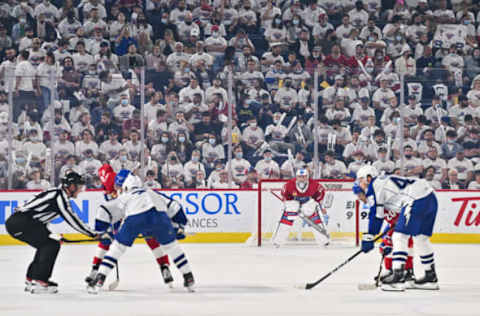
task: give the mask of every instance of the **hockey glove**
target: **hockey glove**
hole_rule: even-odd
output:
[[[367,253],[373,249],[374,247],[374,235],[368,234],[363,234],[361,246],[361,250],[365,253]]]
[[[176,230],[176,239],[179,240],[185,239],[186,237],[183,225],[179,225],[179,226]]]
[[[379,249],[380,253],[384,256],[388,256],[392,251],[392,246],[393,246],[392,242],[391,237],[387,236],[388,237],[385,237],[380,245]]]

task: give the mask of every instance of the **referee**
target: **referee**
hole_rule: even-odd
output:
[[[58,285],[55,282],[49,281],[60,247],[60,243],[58,239],[53,239],[51,233],[46,225],[60,216],[74,229],[79,232],[90,237],[94,238],[98,237],[94,231],[81,221],[71,207],[69,201],[70,198],[76,198],[83,189],[85,182],[79,174],[75,172],[70,172],[62,179],[62,183],[59,187],[50,189],[40,193],[22,206],[17,208],[15,213],[6,221],[6,228],[9,234],[13,237],[28,244],[36,249],[35,255],[27,270],[25,291],[31,291],[31,293],[56,293]]]

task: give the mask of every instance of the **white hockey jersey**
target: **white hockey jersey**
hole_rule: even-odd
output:
[[[413,201],[421,199],[433,192],[433,189],[427,181],[423,179],[395,176],[381,176],[374,179],[370,184],[367,193],[367,197],[370,208],[370,212],[374,212],[377,218],[382,219],[390,216],[387,211],[396,213],[400,213],[403,206],[408,203],[413,203]]]

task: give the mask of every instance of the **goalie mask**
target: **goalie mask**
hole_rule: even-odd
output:
[[[308,185],[309,175],[307,170],[305,169],[299,169],[296,173],[296,187],[298,191],[302,193],[306,192]]]

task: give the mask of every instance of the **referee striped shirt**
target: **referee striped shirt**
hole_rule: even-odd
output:
[[[22,206],[17,208],[17,212],[23,212],[31,216],[42,223],[47,224],[60,216],[75,230],[87,236],[94,237],[95,233],[82,221],[72,209],[70,205],[69,199],[65,191],[59,187],[57,188],[52,188],[40,193]]]

